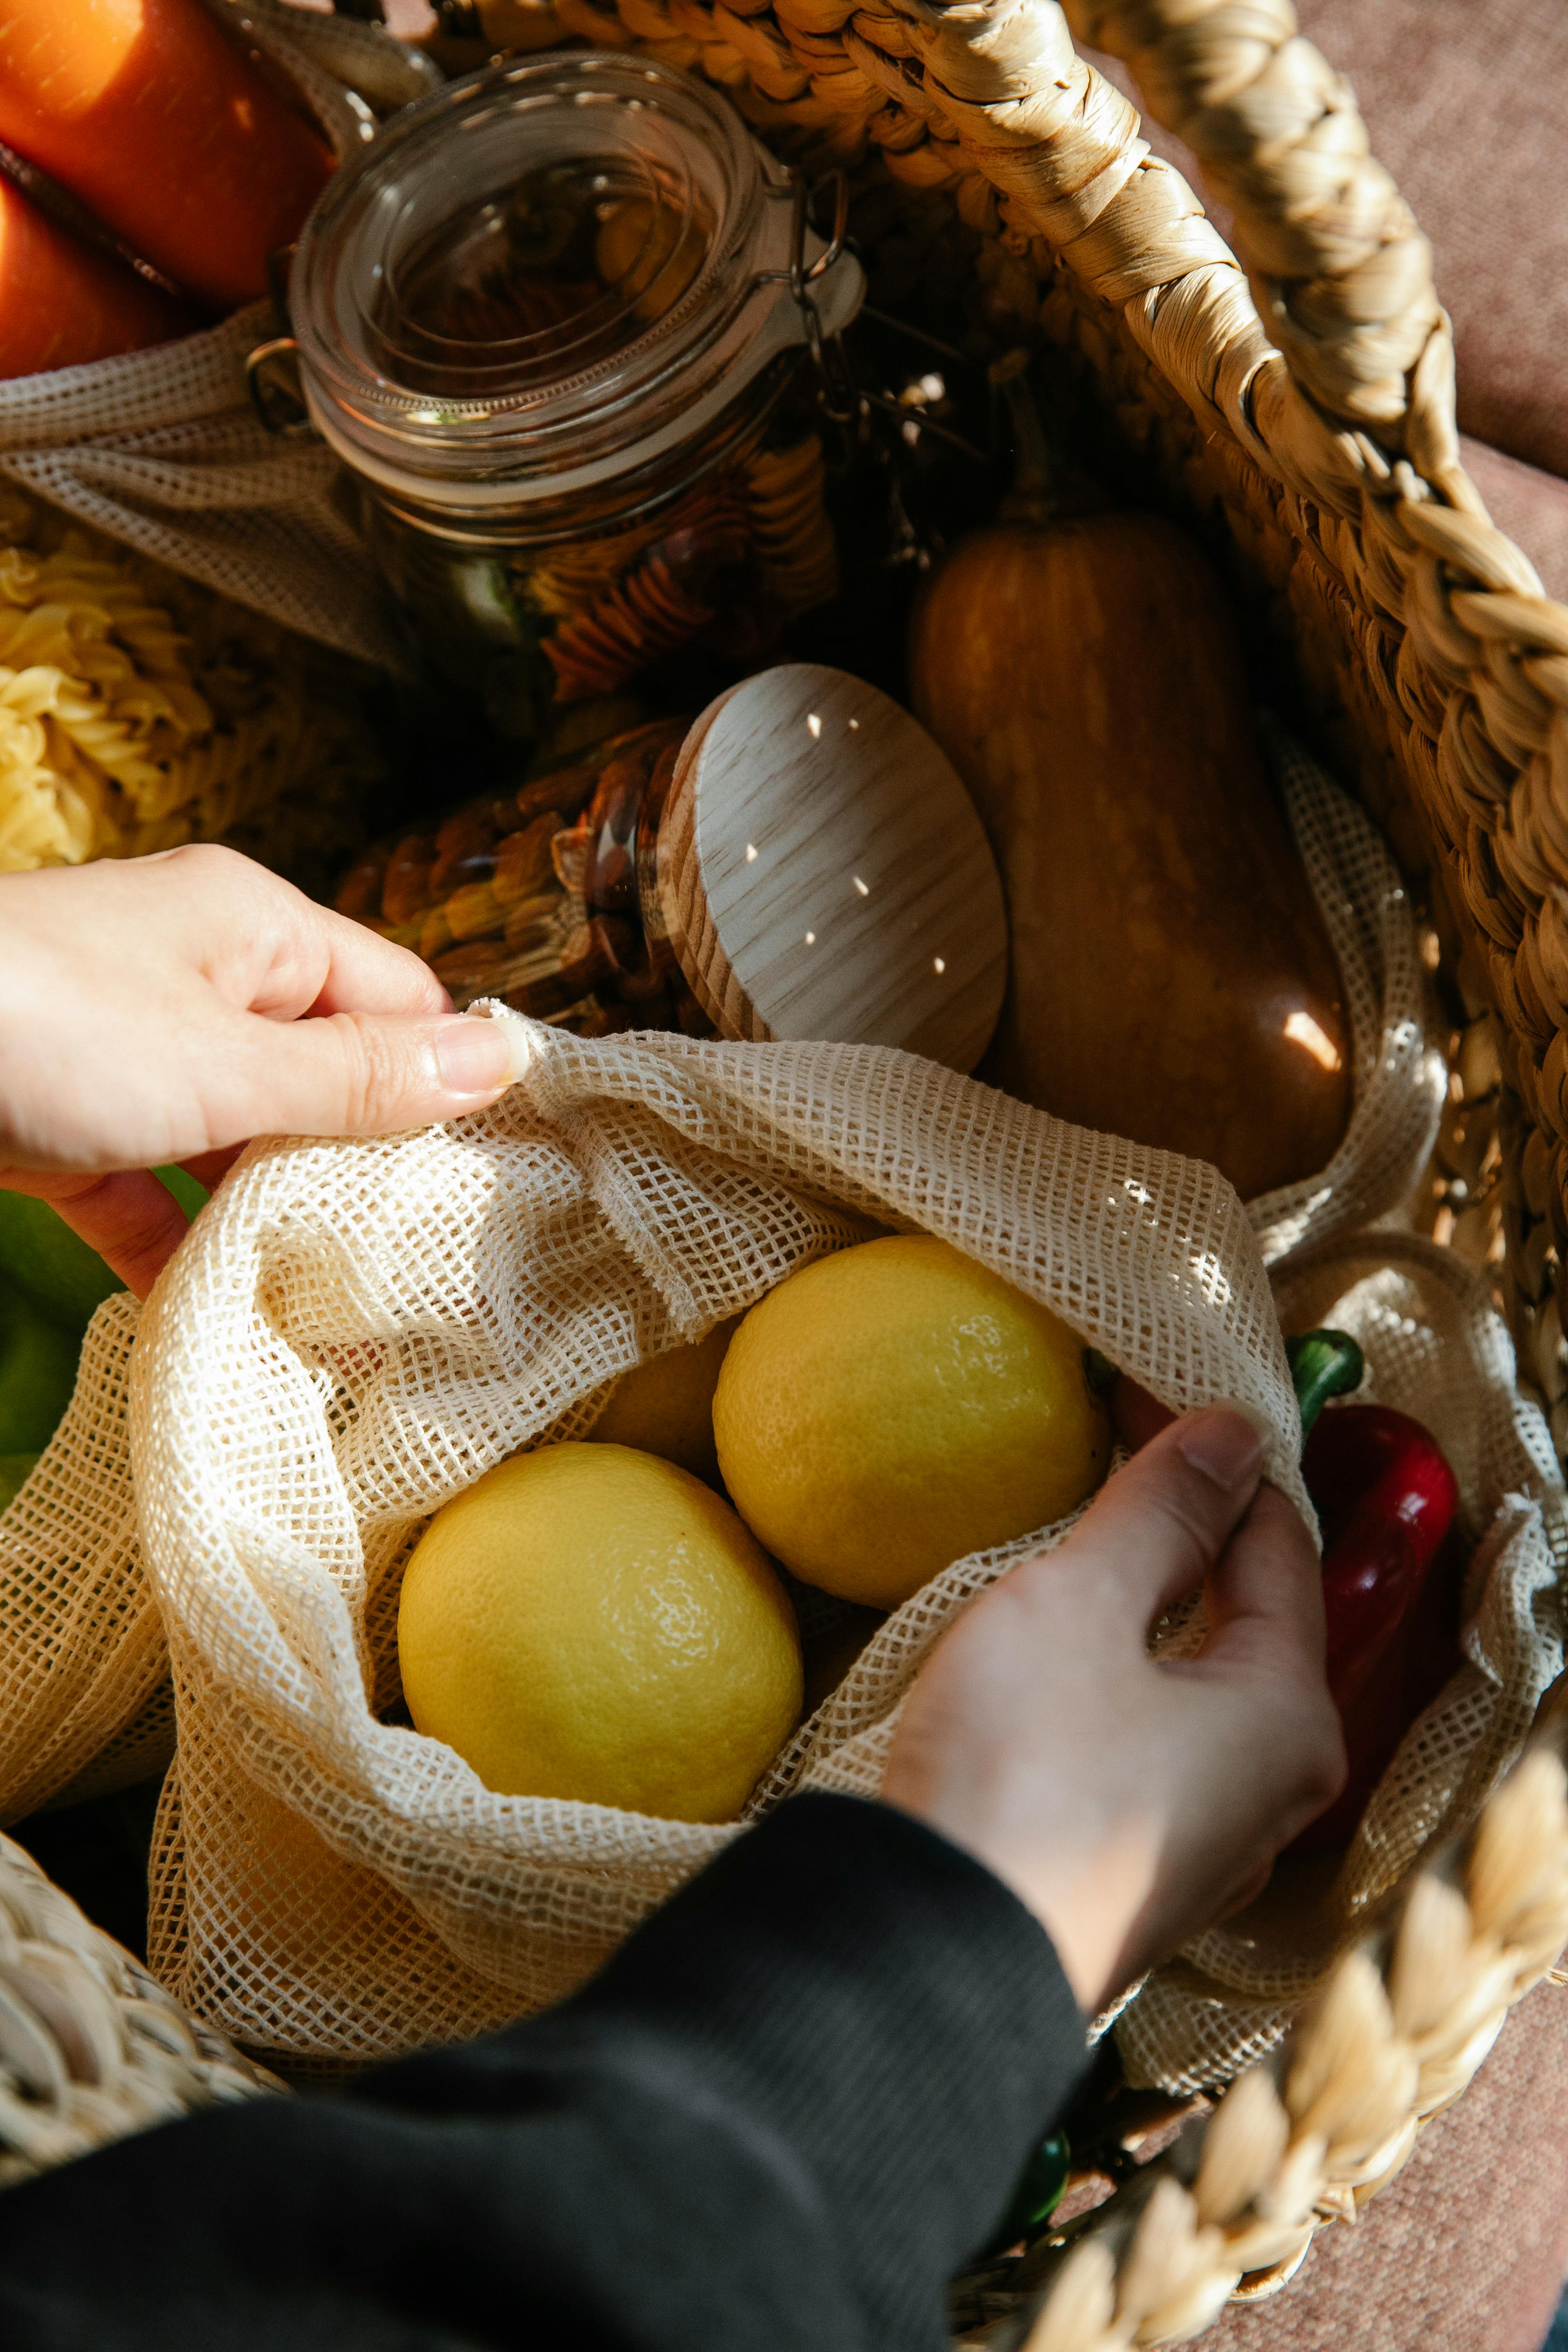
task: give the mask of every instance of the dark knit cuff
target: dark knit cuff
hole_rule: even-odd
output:
[[[784,2137],[817,2181],[839,2239],[839,2258],[864,2304],[904,2347],[923,2338],[934,2294],[994,2228],[1028,2153],[1060,2111],[1087,2063],[1084,2023],[1046,1931],[992,1872],[912,1818],[884,1805],[845,1796],[811,1793],[789,1801],[732,1845],[647,1923],[559,2015],[593,2019],[619,2010],[679,2041],[730,2095]]]

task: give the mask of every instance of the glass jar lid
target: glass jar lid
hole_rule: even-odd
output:
[[[574,54],[489,68],[408,109],[331,184],[304,229],[290,282],[305,389],[316,426],[353,467],[435,504],[550,495],[602,479],[700,434],[777,351],[805,339],[805,320],[787,282],[793,238],[792,184],[723,98],[689,76],[644,58]],[[811,289],[825,333],[848,323],[864,291],[858,263],[843,255]]]

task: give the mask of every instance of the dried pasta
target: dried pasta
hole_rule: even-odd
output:
[[[838,593],[838,562],[835,534],[825,507],[826,467],[821,443],[814,435],[788,450],[761,452],[747,465],[745,478],[746,509],[764,586],[793,614],[831,599]]]
[[[384,773],[374,741],[343,684],[342,666],[268,622],[0,486],[0,872],[150,852],[191,840],[228,840],[310,887],[322,887],[363,838],[362,815]]]
[[[729,490],[709,493],[689,519],[667,530],[613,586],[584,609],[563,619],[543,648],[556,673],[556,700],[564,705],[611,690],[660,657],[689,643],[713,618],[713,605],[706,600],[710,583],[726,570],[744,562],[748,551],[745,514],[736,496]]]

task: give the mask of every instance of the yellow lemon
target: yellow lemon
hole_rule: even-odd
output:
[[[659,1455],[710,1482],[717,1482],[718,1471],[711,1412],[714,1391],[724,1356],[740,1318],[729,1318],[698,1342],[677,1347],[634,1368],[621,1378],[591,1435],[591,1442],[622,1444]]]
[[[416,1728],[451,1745],[494,1792],[577,1799],[685,1821],[731,1819],[798,1718],[803,1687],[800,1646],[790,1600],[755,1539],[722,1498],[677,1465],[622,1446],[562,1444],[517,1456],[493,1469],[437,1513],[409,1560],[399,1602],[398,1643],[405,1694]]]
[[[954,1559],[1047,1525],[1079,1505],[1105,1475],[1110,1443],[1108,1416],[1088,1384],[1082,1341],[1055,1315],[947,1244],[930,1236],[889,1236],[821,1259],[789,1277],[745,1316],[724,1360],[712,1407],[719,1462],[731,1498],[763,1542],[797,1577],[846,1599],[888,1610]]]

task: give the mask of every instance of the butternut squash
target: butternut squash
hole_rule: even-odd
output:
[[[1054,512],[1026,413],[1019,486],[998,522],[962,541],[922,591],[912,623],[910,659],[912,705],[970,787],[1002,870],[1011,926],[1011,975],[1000,1024],[977,1076],[1063,1118],[1212,1161],[1247,1199],[1320,1171],[1342,1139],[1352,1103],[1351,1041],[1338,976],[1321,920],[1260,758],[1238,642],[1216,577],[1198,547],[1165,520],[1145,512]]]

